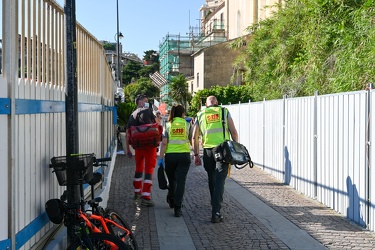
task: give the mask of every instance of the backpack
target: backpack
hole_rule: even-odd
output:
[[[135,149],[141,149],[154,148],[158,147],[162,138],[163,127],[157,123],[153,123],[151,124],[145,124],[137,126],[131,126],[128,130],[127,136],[129,137],[129,144]]]

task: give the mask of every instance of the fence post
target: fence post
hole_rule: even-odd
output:
[[[286,182],[289,182],[287,181],[286,156],[286,147],[285,138],[286,134],[285,130],[286,116],[286,101],[287,95],[284,95],[283,98],[283,119],[282,123],[283,143],[282,152],[284,153],[282,154],[283,160],[283,174],[284,184],[289,184],[287,185],[291,184]]]
[[[314,136],[313,141],[313,174],[314,192],[314,198],[318,197],[317,196],[317,103],[318,91],[315,91],[314,96],[314,104],[313,131]]]
[[[366,127],[366,149],[365,151],[367,156],[365,160],[366,170],[365,169],[366,175],[367,177],[365,181],[366,183],[366,203],[367,209],[366,213],[367,213],[366,217],[367,219],[366,224],[368,225],[370,224],[370,220],[371,198],[371,182],[370,184],[371,178],[371,161],[370,157],[371,153],[371,125],[370,127],[371,119],[371,93],[372,85],[371,83],[370,88],[367,88],[366,99],[366,115],[365,119]]]
[[[262,166],[262,170],[266,169],[265,168],[265,108],[266,98],[263,98],[263,122],[262,120],[263,124],[263,132],[262,130],[263,140],[262,144],[263,146],[263,153]]]
[[[241,112],[241,103],[239,100],[238,111],[238,115],[239,113],[238,118],[239,120],[238,125],[239,123],[238,128],[238,132],[240,132],[241,128],[241,114],[240,116]],[[240,138],[238,138],[238,142],[240,142]]]
[[[250,134],[251,128],[251,116],[252,118],[251,113],[251,107],[250,109],[251,100],[249,100],[248,103],[248,110],[249,122],[248,127],[249,131],[248,135],[249,133],[248,142],[249,142],[248,145],[250,151],[251,139],[251,132]]]
[[[9,195],[7,200],[9,209],[7,214],[9,223],[9,236],[11,241],[10,245],[11,249],[16,249],[16,212],[16,197],[14,193],[16,189],[16,168],[15,161],[16,145],[15,141],[16,135],[16,130],[15,113],[16,115],[15,95],[18,76],[19,42],[18,29],[18,1],[6,0],[3,3],[3,16],[2,21],[7,20],[3,23],[2,46],[2,53],[3,61],[2,72],[7,84],[7,96],[11,98],[10,116],[8,116],[8,136],[7,140],[8,146],[7,161],[3,164],[7,164],[8,170],[8,185],[9,189],[8,191]]]

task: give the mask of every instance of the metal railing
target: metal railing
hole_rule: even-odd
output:
[[[44,212],[44,204],[48,199],[61,196],[62,190],[49,167],[50,159],[55,156],[62,156],[66,154],[65,111],[65,65],[69,63],[65,58],[65,29],[63,9],[53,1],[39,0],[4,0],[1,7],[3,11],[2,22],[2,66],[0,78],[0,136],[2,140],[0,147],[0,155],[3,165],[0,180],[1,198],[0,209],[4,221],[0,226],[0,249],[31,249],[44,240],[54,228]],[[114,124],[113,113],[115,84],[102,46],[99,41],[78,23],[76,27],[77,71],[79,126],[79,148],[82,153],[94,153],[100,157],[112,154],[114,149]]]

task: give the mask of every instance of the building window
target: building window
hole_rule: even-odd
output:
[[[237,13],[237,24],[236,22],[237,28],[237,37],[238,37],[242,36],[241,23],[241,14],[239,10]]]
[[[199,73],[197,73],[197,89],[199,86]]]
[[[224,13],[221,13],[220,18],[220,29],[224,29]]]
[[[191,92],[193,95],[193,83],[191,83]]]

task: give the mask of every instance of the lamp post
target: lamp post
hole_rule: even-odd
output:
[[[116,72],[118,83],[118,87],[121,87],[121,59],[120,44],[119,39],[123,38],[123,36],[121,32],[117,32],[115,36],[115,39],[117,43],[117,74]]]
[[[119,39],[123,37],[122,33],[120,32],[119,31],[119,13],[118,0],[117,1],[117,31],[116,35],[117,39],[116,38],[117,44],[117,73],[118,87],[121,87],[121,66],[120,55],[121,57],[120,50],[120,44]]]

